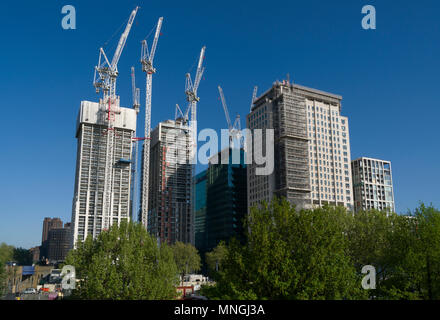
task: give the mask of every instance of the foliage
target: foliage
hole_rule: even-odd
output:
[[[199,271],[201,267],[201,260],[197,250],[194,246],[189,243],[176,242],[172,247],[173,252],[174,256],[174,260],[177,266],[178,271],[181,276],[182,282],[185,275],[191,272]]]
[[[206,262],[210,276],[214,279],[216,278],[218,270],[222,270],[222,266],[227,255],[227,247],[225,243],[226,242],[221,241],[216,248],[215,247],[212,251],[205,254]]]
[[[14,251],[14,247],[3,242],[0,245],[0,262],[5,263],[12,260],[13,259]]]
[[[216,287],[203,289],[203,293],[212,298],[229,299],[342,299],[365,298],[365,293],[360,287],[360,279],[348,254],[349,247],[343,221],[346,216],[346,209],[326,207],[322,209],[297,211],[287,201],[275,199],[269,205],[263,204],[260,209],[252,208],[247,224],[250,231],[247,235],[248,243],[244,247],[234,240],[229,243],[223,269],[220,271]]]
[[[14,248],[13,255],[13,260],[19,265],[23,266],[32,265],[33,259],[31,251],[28,249],[23,248],[19,247],[20,248]]]
[[[247,244],[243,246],[236,241],[231,241],[229,245],[221,249],[225,256],[222,260],[222,267],[216,275],[216,285],[202,287],[202,294],[212,299],[405,299],[440,299],[440,212],[431,206],[420,205],[412,215],[407,216],[373,210],[358,212],[354,214],[342,207],[326,207],[309,210],[297,210],[284,200],[274,199],[270,205],[264,204],[257,208],[252,208],[247,223]],[[373,265],[377,272],[376,289],[365,290],[360,286],[364,275],[360,272],[365,265]],[[217,248],[206,256],[213,257]]]
[[[65,263],[74,266],[76,270],[76,278],[80,280],[80,284],[73,293],[72,298],[87,299],[173,299],[176,294],[175,287],[178,283],[177,270],[170,247],[164,244],[159,247],[155,238],[148,234],[144,227],[140,223],[124,222],[119,225],[114,225],[107,231],[101,233],[95,241],[89,235],[83,243],[78,242],[76,249],[70,251]]]
[[[0,297],[2,297],[5,291],[6,285],[7,274],[6,269],[6,262],[11,261],[13,258],[14,251],[14,247],[6,244],[4,242],[0,244]]]

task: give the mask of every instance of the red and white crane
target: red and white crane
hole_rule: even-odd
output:
[[[148,49],[147,40],[142,41],[141,61],[142,69],[146,74],[146,92],[145,115],[145,134],[143,155],[142,182],[142,187],[141,220],[142,224],[147,228],[148,214],[148,203],[149,181],[149,160],[150,143],[151,119],[151,107],[152,85],[152,75],[157,71],[153,66],[153,62],[162,24],[163,17],[160,17],[157,23],[156,30],[152,46],[150,50]]]
[[[114,164],[114,122],[115,114],[120,112],[119,98],[116,94],[116,81],[118,74],[118,70],[117,66],[135,17],[139,7],[136,7],[131,13],[124,31],[121,36],[112,60],[110,63],[102,47],[100,49],[98,65],[95,67],[94,84],[97,93],[103,91],[103,96],[100,100],[100,108],[103,113],[106,113],[107,131],[106,155],[105,162],[104,184],[102,212],[102,230],[108,230],[111,225],[112,217],[113,166]]]

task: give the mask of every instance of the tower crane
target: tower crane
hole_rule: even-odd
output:
[[[254,106],[254,102],[257,96],[257,92],[258,88],[256,85],[253,90],[252,100],[251,103],[250,108],[250,112],[252,112],[252,107]]]
[[[137,112],[135,113],[139,113],[140,103],[140,89],[138,88],[136,88],[135,79],[135,70],[133,66],[131,68],[132,92],[133,106],[133,109]]]
[[[131,13],[125,29],[120,38],[111,63],[109,61],[102,47],[100,49],[98,64],[95,68],[94,83],[93,83],[97,93],[103,91],[103,96],[99,103],[100,109],[104,114],[107,113],[106,119],[107,125],[107,130],[106,135],[107,137],[106,150],[103,197],[102,214],[102,230],[108,230],[111,224],[112,208],[113,167],[114,163],[114,157],[113,153],[114,145],[114,122],[115,114],[120,113],[119,98],[116,94],[116,79],[118,75],[118,70],[117,66],[135,17],[139,7],[136,7]]]
[[[152,46],[149,51],[146,39],[142,41],[141,60],[142,69],[146,74],[146,92],[145,115],[145,138],[144,143],[142,176],[143,178],[142,185],[141,221],[145,227],[147,227],[148,203],[149,181],[149,154],[150,146],[151,116],[151,107],[152,85],[152,75],[157,71],[153,66],[153,62],[163,20],[163,17],[160,17],[157,23],[156,30]]]
[[[229,136],[229,146],[233,148],[235,139],[239,140],[238,141],[238,148],[242,147],[241,146],[241,127],[240,116],[238,113],[233,124],[231,122],[226,102],[222,88],[218,86],[219,93],[220,95],[221,101],[226,118],[228,126]]]
[[[192,137],[193,156],[195,152],[197,145],[197,102],[201,100],[197,95],[197,91],[205,68],[202,66],[205,55],[206,46],[203,46],[200,53],[198,64],[196,72],[193,83],[190,73],[186,73],[185,91],[186,97],[189,104],[185,114],[185,120],[188,120],[188,113],[190,112],[191,117],[190,122],[190,126]]]
[[[143,141],[142,138],[132,137],[132,141],[134,144],[133,158],[132,179],[133,179],[131,191],[132,195],[132,219],[134,220],[136,219],[135,215],[137,206],[137,188],[138,182],[137,184],[138,176],[138,142]],[[132,65],[131,70],[132,90],[133,108],[138,115],[140,108],[140,89],[136,88],[135,79],[135,70]]]
[[[185,92],[188,103],[188,107],[185,114],[184,119],[188,120],[188,113],[190,110],[191,114],[190,128],[191,136],[191,146],[190,157],[191,155],[190,163],[192,163],[191,172],[191,180],[192,180],[190,192],[191,202],[191,213],[193,212],[195,204],[195,179],[193,179],[195,172],[195,167],[197,152],[197,104],[200,99],[197,95],[197,91],[203,74],[205,69],[202,65],[205,57],[205,52],[206,48],[204,45],[201,49],[198,63],[196,73],[194,79],[194,83],[191,79],[190,73],[186,73]],[[191,214],[191,226],[194,226],[194,216],[195,215]],[[191,242],[194,243],[194,239],[191,239]]]

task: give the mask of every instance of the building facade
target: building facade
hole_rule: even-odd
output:
[[[207,242],[206,223],[207,196],[207,170],[201,172],[194,177],[195,181],[194,183],[195,187],[195,195],[194,218],[195,240],[195,247],[201,252],[205,251],[205,247]]]
[[[71,248],[71,231],[70,226],[65,226],[64,228],[52,229],[49,233],[47,244],[47,259],[52,263],[63,262],[67,256],[68,253]]]
[[[245,161],[245,153],[243,149],[234,149],[229,148],[224,150],[211,158],[207,172],[207,195],[206,218],[206,238],[205,251],[211,251],[222,241],[228,242],[233,236],[242,243],[244,240],[244,231],[243,222],[247,215],[247,173]],[[233,152],[239,152],[239,163],[233,163]],[[222,164],[221,157],[229,159],[228,164]],[[216,159],[215,163],[212,162]]]
[[[45,217],[43,222],[42,239],[42,245],[48,238],[48,234],[51,229],[57,228],[61,228],[63,227],[63,223],[61,219],[59,218],[55,218]]]
[[[39,261],[40,259],[40,252],[41,246],[35,246],[37,247],[33,247],[30,249],[28,250],[31,252],[32,258],[32,262],[35,263]]]
[[[63,223],[61,219],[59,218],[55,218],[45,217],[43,223],[42,238],[42,242],[39,251],[39,258],[37,261],[47,257],[48,255],[48,240],[49,232],[53,229],[63,228]]]
[[[353,177],[354,205],[355,211],[374,209],[381,210],[395,211],[394,196],[392,177],[391,161],[362,157],[354,160],[351,162]]]
[[[178,241],[194,244],[194,216],[192,212],[193,195],[192,186],[192,178],[193,166],[191,162],[191,140],[190,127],[182,119],[162,121],[151,133],[149,179],[149,190],[147,224],[147,230],[162,243],[172,244]]]
[[[36,288],[40,284],[42,280],[50,274],[54,266],[43,266],[38,265],[34,266],[6,266],[6,288],[7,292],[12,294],[22,292],[28,288]]]
[[[196,224],[195,228],[196,240],[196,247],[202,255],[212,250],[222,241],[228,242],[233,237],[242,242],[245,238],[243,222],[247,214],[247,174],[245,160],[245,154],[243,149],[237,149],[233,150],[239,154],[238,163],[232,163],[233,152],[230,148],[224,150],[210,158],[210,162],[207,170],[196,176],[196,209],[195,214]],[[221,157],[229,159],[227,163],[222,163]]]
[[[96,237],[104,230],[103,209],[103,200],[107,137],[107,120],[106,110],[97,103],[82,100],[78,116],[76,131],[76,137],[78,141],[75,182],[72,210],[72,246],[79,240],[83,242],[88,235]],[[110,203],[111,207],[109,219],[109,225],[130,219],[130,196],[132,157],[132,139],[135,135],[137,114],[134,109],[119,107],[119,100],[116,100],[116,111],[114,115],[114,130],[112,188]]]
[[[344,206],[352,210],[353,204],[350,147],[348,119],[341,115],[341,96],[283,81],[274,83],[271,88],[255,100],[251,112],[247,117],[247,127],[252,131],[256,129],[274,129],[274,150],[275,168],[272,174],[257,176],[255,170],[258,166],[254,162],[248,166],[247,172],[248,180],[248,208],[264,200],[269,202],[273,196],[284,197],[298,208],[310,208],[327,204]],[[255,151],[255,140],[251,149]]]

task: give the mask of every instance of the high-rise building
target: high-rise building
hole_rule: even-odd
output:
[[[223,150],[210,158],[208,169],[196,176],[196,207],[195,216],[196,224],[195,228],[196,238],[196,247],[202,255],[212,250],[222,241],[228,242],[233,237],[242,242],[244,241],[244,230],[243,221],[247,214],[247,174],[245,160],[245,154],[243,149],[235,149],[234,151],[231,148]],[[233,163],[233,152],[237,152],[239,156],[237,157],[238,163]],[[229,162],[222,161],[222,157]]]
[[[254,162],[248,166],[248,204],[249,208],[263,200],[270,201],[273,196],[284,197],[299,208],[309,208],[326,204],[335,205],[342,205],[351,209],[353,205],[349,131],[347,117],[341,116],[341,96],[283,81],[274,83],[271,88],[255,100],[251,112],[247,117],[247,128],[252,129],[274,129],[274,150],[275,168],[272,174],[266,175],[257,175],[255,170],[258,166]]]
[[[71,233],[70,224],[65,224],[65,228],[55,228],[49,231],[47,243],[47,259],[51,262],[59,262],[64,261],[68,253],[71,248]]]
[[[97,102],[82,101],[77,119],[76,136],[78,140],[76,170],[72,214],[72,245],[79,240],[83,242],[88,234],[96,238],[104,228],[103,209],[103,196],[106,158],[107,134],[108,128],[106,111],[101,108]],[[113,121],[114,125],[113,164],[111,196],[111,207],[109,221],[109,225],[130,219],[130,196],[132,157],[132,141],[136,128],[136,110],[117,106]]]
[[[373,209],[395,211],[393,186],[392,177],[391,162],[383,160],[364,157],[354,160],[351,162],[353,177],[354,205],[355,211]]]
[[[42,245],[48,238],[48,234],[51,229],[56,228],[62,228],[63,224],[62,220],[59,218],[54,218],[46,217],[43,222],[42,241]]]
[[[40,259],[45,258],[48,256],[48,242],[49,232],[53,229],[61,228],[63,227],[63,223],[61,219],[59,218],[55,218],[45,217],[43,223],[42,238],[42,242],[39,251],[39,255]]]
[[[191,162],[191,140],[190,127],[180,117],[179,119],[160,122],[151,134],[149,180],[149,191],[147,225],[147,230],[162,243],[172,244],[178,241],[194,244],[194,217],[192,213],[192,174],[193,170]]]
[[[240,241],[244,241],[244,228],[243,224],[244,220],[247,215],[247,173],[245,161],[245,154],[243,149],[234,149],[229,148],[222,151],[212,157],[207,170],[207,196],[206,219],[206,251],[210,251],[216,247],[221,240],[227,242],[233,237]],[[233,152],[239,152],[239,163],[233,163]],[[222,164],[222,158],[229,159],[228,164]],[[212,162],[215,158],[215,163]]]
[[[201,252],[205,251],[205,247],[207,242],[206,235],[206,220],[207,198],[207,169],[198,174],[194,177],[195,181],[194,183],[195,187],[195,195],[194,218],[195,240],[195,247]]]

